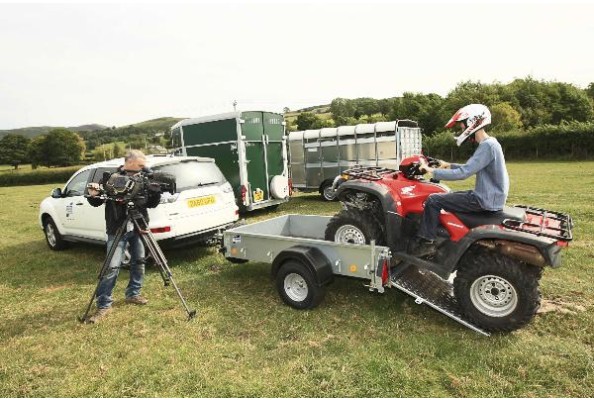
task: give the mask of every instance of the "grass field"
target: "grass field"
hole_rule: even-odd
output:
[[[510,163],[511,189],[509,204],[526,203],[571,214],[575,220],[574,240],[560,269],[546,269],[540,286],[547,312],[539,314],[527,328],[505,335],[482,337],[425,306],[417,306],[412,298],[392,289],[382,295],[370,294],[359,280],[335,279],[323,303],[313,311],[297,311],[284,305],[273,288],[267,263],[230,264],[212,248],[190,248],[166,252],[176,279],[189,303],[200,311],[196,319],[188,323],[172,287],[164,288],[156,270],[147,271],[144,293],[151,301],[145,308],[123,304],[123,292],[129,275],[123,270],[115,291],[115,311],[99,325],[81,325],[77,320],[90,298],[105,249],[80,244],[60,253],[48,250],[36,219],[40,202],[56,185],[0,188],[0,397],[241,397],[245,396],[268,397],[426,397],[590,397],[594,392],[594,261],[594,162],[582,163]],[[332,215],[340,209],[339,203],[323,203],[316,194],[301,194],[271,213],[256,213],[251,220],[292,213]],[[471,187],[471,182],[460,182],[449,186],[458,189]]]

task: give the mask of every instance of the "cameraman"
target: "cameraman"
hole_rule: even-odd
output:
[[[132,222],[129,222],[125,233],[119,242],[109,266],[109,270],[99,284],[97,294],[97,312],[89,318],[87,322],[96,323],[111,311],[112,299],[112,293],[126,249],[126,244],[129,244],[131,257],[130,268],[130,280],[125,292],[126,298],[126,303],[141,305],[147,304],[148,300],[140,295],[144,276],[145,262],[145,250],[139,233],[135,231]],[[108,252],[112,245],[118,228],[122,226],[127,216],[127,204],[116,201],[99,198],[99,185],[95,184],[87,189],[90,196],[86,199],[94,207],[98,207],[105,203],[105,209],[106,229],[108,237],[107,246]],[[144,172],[146,159],[144,153],[138,150],[131,150],[126,154],[124,165],[118,168],[116,174],[132,176]],[[160,191],[149,186],[147,202],[138,208],[148,224],[149,218],[147,208],[154,208],[160,203]]]

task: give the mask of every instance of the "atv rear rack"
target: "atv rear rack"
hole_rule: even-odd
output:
[[[348,175],[352,177],[357,179],[376,180],[380,180],[384,175],[388,174],[392,174],[398,172],[397,170],[388,168],[381,167],[367,166],[355,166],[349,169],[342,172],[342,175]]]
[[[573,222],[570,216],[561,213],[523,205],[516,205],[515,207],[524,209],[526,214],[526,221],[520,221],[509,219],[503,220],[503,226],[509,229],[532,234],[539,236],[566,241],[572,241],[572,234]]]

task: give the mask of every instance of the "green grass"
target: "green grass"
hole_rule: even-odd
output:
[[[575,218],[575,238],[560,269],[546,269],[540,286],[544,300],[560,303],[572,313],[554,312],[539,314],[528,327],[510,334],[484,338],[425,306],[417,306],[411,297],[392,289],[382,295],[370,294],[359,280],[335,279],[322,305],[311,311],[297,311],[282,304],[271,282],[268,263],[230,264],[212,248],[188,248],[166,252],[175,277],[189,303],[200,311],[196,319],[188,323],[172,287],[164,287],[157,271],[148,270],[143,293],[151,300],[146,307],[127,306],[122,301],[128,273],[123,271],[115,290],[114,312],[98,325],[81,325],[76,319],[83,311],[96,284],[96,272],[104,257],[104,248],[80,244],[60,253],[49,251],[36,220],[39,203],[55,185],[0,188],[0,397],[241,397],[245,396],[266,397],[588,397],[594,393],[594,319],[593,312],[594,205],[591,197],[594,184],[594,163],[510,163],[511,191],[509,203],[525,203],[569,213]],[[325,203],[314,193],[299,195],[275,211],[254,213],[251,221],[289,213],[332,215],[340,209],[339,203]],[[449,185],[456,189],[472,187],[469,181]]]

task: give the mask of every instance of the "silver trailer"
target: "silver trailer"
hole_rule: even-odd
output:
[[[277,289],[282,300],[292,307],[299,309],[310,309],[316,307],[323,300],[327,286],[336,275],[363,279],[370,282],[364,286],[383,294],[386,287],[394,287],[415,298],[416,304],[426,304],[476,332],[489,336],[486,332],[464,320],[454,297],[451,283],[443,280],[432,273],[421,270],[404,260],[392,268],[392,256],[388,247],[372,245],[343,244],[324,240],[324,232],[331,217],[300,215],[286,215],[263,221],[230,229],[223,233],[223,253],[228,260],[237,263],[250,261],[271,263]]]
[[[345,170],[357,166],[376,166],[397,169],[400,161],[404,158],[421,153],[422,147],[421,131],[416,122],[408,120],[400,120],[387,122],[311,130],[291,132],[288,137],[290,165],[292,184],[294,188],[305,191],[311,191],[318,190],[326,200],[333,200],[334,196],[331,188],[334,178]]]

